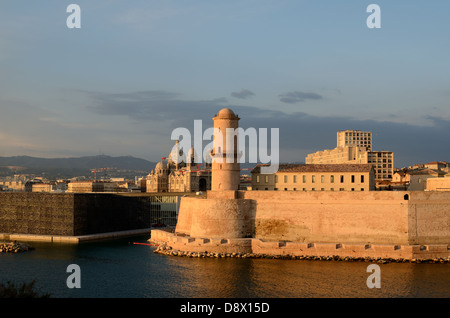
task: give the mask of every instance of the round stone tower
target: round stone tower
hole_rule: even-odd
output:
[[[212,180],[211,191],[238,190],[240,181],[240,166],[238,152],[238,138],[236,129],[239,127],[239,122],[240,118],[231,110],[226,107],[218,112],[213,118],[215,131],[214,134],[212,156]],[[233,141],[233,145],[232,149],[227,149],[227,140]],[[221,133],[221,137],[217,135],[218,131]],[[229,132],[226,128],[230,128]]]

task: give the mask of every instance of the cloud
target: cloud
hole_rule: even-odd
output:
[[[193,100],[181,99],[179,94],[171,92],[163,91],[144,91],[116,94],[112,94],[97,92],[84,92],[91,98],[92,104],[88,105],[87,109],[95,113],[102,115],[124,116],[128,117],[137,122],[152,122],[171,126],[178,125],[190,119],[203,119],[209,118],[219,110],[227,105],[227,98],[219,98],[208,100]]]
[[[239,92],[232,92],[231,95],[233,97],[241,99],[245,99],[249,97],[254,96],[255,94],[249,90],[245,89],[243,89]]]
[[[306,100],[320,100],[324,97],[316,93],[307,92],[295,91],[294,92],[290,92],[282,94],[279,95],[280,99],[281,102],[286,103],[292,104],[300,102],[304,102]]]
[[[241,118],[239,125],[245,129],[251,127],[258,128],[268,128],[269,132],[271,128],[279,128],[280,136],[280,160],[303,162],[307,154],[326,149],[336,148],[336,132],[345,129],[353,129],[373,132],[374,150],[386,150],[394,152],[396,168],[416,163],[438,160],[450,161],[450,148],[442,146],[442,138],[449,135],[450,121],[435,117],[423,118],[430,121],[433,125],[424,126],[386,121],[364,120],[348,117],[338,117],[316,116],[301,112],[288,113],[282,111],[235,104],[229,104],[225,98],[220,98],[208,100],[186,100],[177,94],[161,91],[147,91],[121,94],[91,93],[92,103],[88,110],[106,116],[118,116],[127,117],[139,123],[138,125],[147,127],[150,135],[145,138],[163,140],[167,140],[167,150],[171,147],[170,135],[173,129],[179,127],[185,127],[192,131],[194,119],[201,119],[203,124],[203,130],[213,125],[212,117],[222,108],[229,107]]]

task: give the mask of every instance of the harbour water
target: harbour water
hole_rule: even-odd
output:
[[[42,293],[50,293],[52,298],[243,298],[450,298],[450,264],[429,264],[395,263],[379,264],[381,288],[368,288],[366,281],[372,272],[367,272],[368,262],[350,262],[260,259],[215,259],[211,258],[201,259],[174,257],[153,253],[154,247],[136,244],[132,242],[145,243],[148,237],[136,237],[117,240],[76,244],[41,243],[29,242],[35,250],[13,254],[0,254],[0,282],[12,281],[18,283],[34,281],[36,289]],[[80,276],[81,288],[68,288],[67,280],[71,273],[66,270],[70,264],[77,264],[80,268]]]

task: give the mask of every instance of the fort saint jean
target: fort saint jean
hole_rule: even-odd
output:
[[[263,191],[238,191],[240,169],[239,162],[228,163],[223,159],[221,163],[212,163],[212,186],[206,197],[181,197],[179,214],[175,232],[160,230],[152,230],[150,240],[161,243],[180,251],[230,253],[238,252],[274,255],[337,256],[417,259],[424,258],[445,258],[450,256],[449,244],[450,240],[450,192],[392,191],[372,191],[366,183],[374,175],[366,165],[361,168],[348,168],[344,171],[361,177],[358,191],[274,191],[270,188]],[[214,127],[224,131],[228,128],[238,128],[239,117],[231,110],[224,108],[214,118]],[[315,165],[315,171],[330,173],[330,165]],[[213,144],[213,153],[217,154],[219,145]],[[236,148],[231,150],[231,156],[237,157]],[[225,135],[223,144],[227,144]]]

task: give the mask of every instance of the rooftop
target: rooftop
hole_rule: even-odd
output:
[[[373,164],[280,164],[278,172],[370,172],[373,168]],[[260,166],[269,166],[264,164],[260,164],[255,167],[252,171],[252,173],[260,173]]]
[[[223,108],[215,115],[215,119],[216,117],[223,118],[238,118],[238,117],[231,109],[227,108]]]

